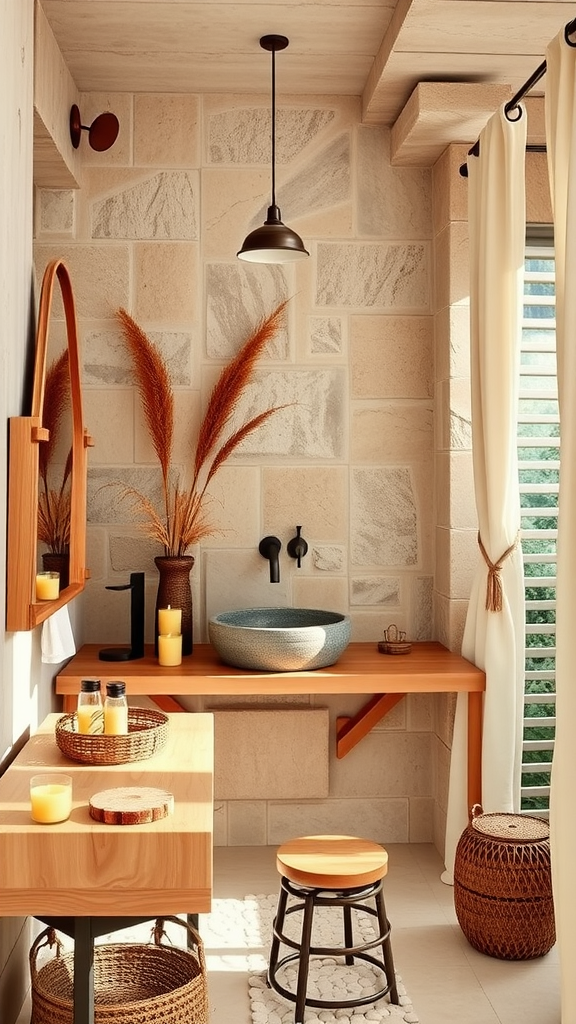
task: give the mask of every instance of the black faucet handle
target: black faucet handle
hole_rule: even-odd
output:
[[[301,532],[302,526],[296,526],[297,533],[296,536],[289,541],[287,547],[287,551],[290,557],[297,559],[297,567],[301,568],[301,560],[306,554],[308,550],[308,545],[305,539],[301,537]]]

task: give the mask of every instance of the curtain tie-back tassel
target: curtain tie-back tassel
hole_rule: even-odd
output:
[[[480,533],[478,533],[478,544],[488,569],[488,573],[486,595],[486,610],[500,612],[502,609],[502,594],[501,571],[504,562],[515,549],[519,541],[520,533],[518,532],[514,541],[505,551],[495,563],[491,561],[481,540]]]

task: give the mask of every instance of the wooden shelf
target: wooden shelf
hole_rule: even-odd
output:
[[[336,747],[338,757],[343,758],[406,693],[469,692],[468,733],[468,778],[469,804],[481,803],[481,753],[482,695],[485,688],[485,673],[465,659],[437,642],[414,643],[409,654],[396,656],[384,655],[379,652],[376,643],[351,643],[334,666],[307,672],[262,672],[237,669],[223,665],[211,644],[196,644],[192,653],[177,667],[159,667],[152,645],[146,646],[144,658],[116,663],[100,661],[97,654],[105,645],[85,644],[57,676],[56,692],[64,696],[64,710],[74,711],[82,678],[100,678],[103,688],[108,680],[125,679],[128,695],[149,695],[165,710],[179,710],[175,696],[321,694],[372,694],[371,698],[353,719],[339,718],[337,724]]]

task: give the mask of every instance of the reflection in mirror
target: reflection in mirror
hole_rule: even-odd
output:
[[[61,589],[67,587],[69,580],[69,557],[72,457],[70,409],[70,384],[68,350],[66,349],[50,363],[46,375],[42,419],[42,426],[48,430],[48,439],[39,443],[38,540],[41,542],[42,571],[59,572]]]
[[[11,417],[9,424],[9,449],[6,628],[9,632],[33,629],[83,590],[87,573],[85,566],[87,447],[93,443],[83,425],[77,329],[72,285],[66,263],[57,258],[46,266],[40,294],[31,416]],[[42,599],[36,589],[36,578],[48,556],[66,557],[68,573],[67,585],[62,584],[57,599],[47,595]],[[57,280],[62,294],[66,332],[66,347],[63,353],[61,342],[55,352],[49,352],[48,340],[53,291]]]

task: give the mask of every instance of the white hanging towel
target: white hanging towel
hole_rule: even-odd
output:
[[[73,656],[76,652],[76,648],[69,615],[68,608],[65,604],[44,621],[41,636],[41,648],[42,662],[50,664],[57,664]]]

